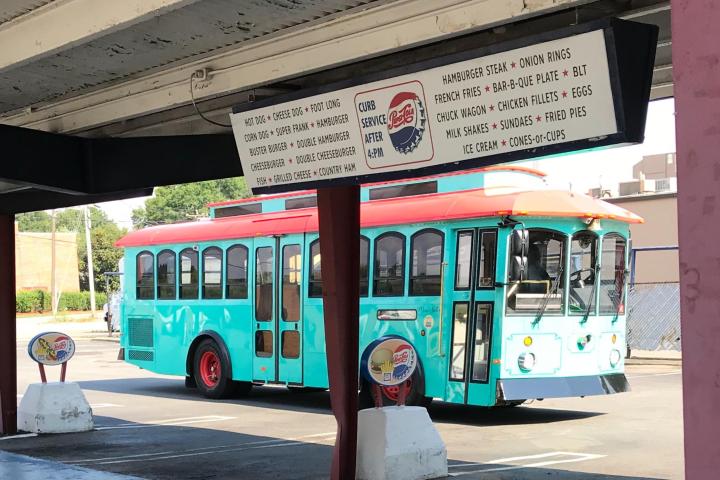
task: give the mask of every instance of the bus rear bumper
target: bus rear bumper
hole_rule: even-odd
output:
[[[506,401],[532,399],[567,397],[576,397],[613,394],[630,391],[630,386],[624,374],[619,373],[615,374],[572,377],[536,378],[498,379],[497,384],[497,402],[501,403]]]

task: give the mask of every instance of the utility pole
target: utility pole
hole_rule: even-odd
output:
[[[84,216],[86,244],[87,260],[88,275],[90,294],[91,312],[94,317],[96,309],[95,289],[94,280],[94,271],[91,238],[91,221],[88,206],[84,206]]]
[[[53,316],[57,316],[58,304],[57,286],[56,265],[56,211],[54,208],[51,213],[52,226],[51,229],[51,291],[51,308]]]

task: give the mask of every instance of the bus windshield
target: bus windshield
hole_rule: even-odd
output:
[[[546,314],[561,313],[564,295],[563,271],[566,236],[559,232],[548,230],[530,229],[527,253],[527,263],[525,275],[518,280],[510,282],[507,297],[507,309],[508,313],[533,315],[542,309]]]

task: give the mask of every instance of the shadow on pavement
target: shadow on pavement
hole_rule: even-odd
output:
[[[203,399],[196,389],[186,389],[183,380],[159,378],[131,378],[125,379],[86,381],[79,382],[82,389],[102,391],[106,392],[198,401],[219,402],[230,404],[239,404],[301,412],[322,413],[331,413],[329,393],[325,391],[317,392],[289,391],[281,386],[256,386],[246,397],[220,400]],[[512,408],[488,408],[453,404],[442,402],[434,402],[428,410],[433,420],[439,422],[478,426],[533,424],[561,422],[588,418],[604,414],[596,412],[549,409],[535,407],[531,408],[518,407]]]

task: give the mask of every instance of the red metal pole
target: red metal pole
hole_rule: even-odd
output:
[[[692,480],[717,478],[720,471],[720,328],[718,317],[720,310],[720,257],[716,241],[720,236],[720,124],[720,8],[717,1],[672,0],[672,40],[678,169],[678,201],[683,380],[685,463],[685,479]]]
[[[357,437],[357,415],[359,327],[359,240],[360,221],[359,186],[319,188],[318,198],[321,258],[322,263],[324,319],[327,359],[332,409],[338,425],[331,475],[332,480],[355,480]]]
[[[15,298],[15,240],[14,215],[0,214],[0,434],[14,434],[17,430],[17,382]]]

